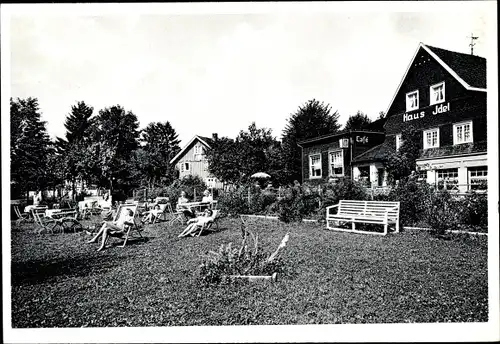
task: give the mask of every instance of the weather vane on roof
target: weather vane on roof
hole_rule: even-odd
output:
[[[467,37],[471,39],[471,43],[469,45],[471,48],[471,55],[473,55],[473,48],[475,45],[474,40],[477,40],[478,38],[478,36],[474,36],[472,32],[471,34],[472,35]]]

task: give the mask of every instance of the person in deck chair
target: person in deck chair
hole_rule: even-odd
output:
[[[201,229],[205,226],[214,221],[212,217],[213,213],[211,209],[206,209],[203,214],[202,216],[199,216],[195,218],[188,220],[188,225],[186,228],[178,237],[183,237],[189,235],[194,236],[195,233],[197,229]]]
[[[125,226],[134,226],[134,214],[131,209],[127,209],[127,213],[119,217],[117,221],[103,221],[103,225],[97,233],[92,239],[87,242],[90,243],[96,242],[99,237],[102,236],[102,240],[101,245],[97,251],[103,250],[109,235],[110,236],[118,236],[126,233]]]
[[[144,224],[145,222],[152,223],[154,219],[154,218],[158,217],[163,211],[158,203],[154,207],[154,209],[144,212],[143,215],[144,215],[142,219],[141,220]]]

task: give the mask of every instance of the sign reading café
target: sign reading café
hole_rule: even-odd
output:
[[[443,113],[450,111],[450,104],[449,102],[445,104],[444,103],[436,105],[432,108],[424,110],[419,112],[409,113],[405,113],[402,118],[403,122],[406,122],[423,118],[427,115],[435,115]]]

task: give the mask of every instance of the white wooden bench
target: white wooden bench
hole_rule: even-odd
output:
[[[341,200],[338,204],[326,207],[326,221],[327,229],[368,234],[386,235],[388,232],[388,227],[391,223],[395,225],[395,233],[399,232],[399,222],[400,202],[373,201],[345,200]],[[355,223],[379,224],[384,226],[384,232],[372,232],[356,230]],[[352,224],[351,230],[330,226],[333,221],[338,227],[340,223],[347,222]],[[338,209],[335,214],[333,209]]]

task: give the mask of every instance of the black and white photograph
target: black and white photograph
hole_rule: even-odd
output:
[[[4,343],[110,343],[334,342],[426,342],[499,341],[498,55],[497,1],[250,2],[1,4],[2,168],[2,282]]]

